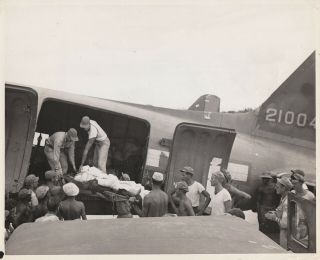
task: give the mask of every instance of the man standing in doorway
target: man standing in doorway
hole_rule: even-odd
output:
[[[75,161],[74,151],[75,147],[75,142],[79,140],[78,138],[76,129],[71,128],[66,132],[57,132],[52,135],[45,141],[45,145],[44,152],[46,156],[51,169],[55,171],[59,175],[66,174],[68,170],[68,166],[67,153],[74,172],[76,172]]]
[[[104,130],[100,127],[96,121],[92,120],[87,116],[84,116],[81,121],[80,126],[82,128],[86,131],[88,132],[88,140],[83,153],[81,164],[79,170],[81,171],[87,157],[87,155],[94,142],[95,146],[93,162],[94,166],[98,168],[102,171],[106,173],[106,166],[110,144],[109,137],[108,139],[107,135]]]
[[[189,190],[186,194],[186,195],[191,201],[194,212],[197,215],[202,215],[204,211],[207,207],[209,204],[211,200],[210,195],[205,189],[202,184],[201,184],[193,179],[194,172],[193,168],[189,166],[185,166],[184,168],[179,171],[182,172],[182,181],[185,181],[188,185],[188,190]],[[200,197],[201,193],[205,197],[205,201],[204,205],[200,208],[199,209],[200,201]]]

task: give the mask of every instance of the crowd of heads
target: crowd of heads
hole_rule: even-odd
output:
[[[6,228],[9,228],[9,224],[15,228],[24,223],[37,221],[38,218],[45,219],[46,214],[55,215],[60,219],[64,219],[59,213],[59,209],[63,200],[70,198],[75,198],[79,193],[79,189],[77,185],[71,182],[62,185],[60,180],[55,171],[51,170],[45,172],[45,181],[39,185],[39,178],[32,174],[27,176],[23,186],[18,193],[18,196],[14,199],[6,197]],[[230,195],[225,196],[224,200],[218,201],[213,200],[216,194],[206,195],[205,187],[197,191],[200,194],[190,194],[194,192],[193,183],[202,186],[193,179],[195,172],[193,168],[189,166],[185,166],[180,170],[181,174],[181,180],[175,184],[174,192],[166,194],[161,189],[164,182],[164,175],[159,172],[154,172],[151,179],[151,192],[144,197],[145,203],[141,202],[141,211],[139,215],[143,217],[151,216],[159,216],[152,213],[147,213],[146,207],[153,208],[150,212],[161,212],[162,216],[171,213],[175,213],[182,216],[186,214],[190,216],[196,215],[199,211],[201,215],[206,213],[206,208],[210,203],[221,203],[225,213],[245,219],[245,215],[241,209],[227,206],[228,198],[232,200]],[[301,194],[305,189],[305,173],[301,170],[292,170],[291,174],[279,174],[276,178],[269,172],[264,172],[261,176],[263,186],[273,182],[275,192],[281,196],[294,189],[297,194]],[[231,174],[226,170],[220,170],[212,173],[210,181],[211,185],[216,189],[216,193],[223,190],[228,194],[232,192],[231,186]],[[206,204],[202,210],[199,210],[200,206],[194,207],[192,197],[202,195],[207,196]],[[81,212],[78,218],[87,219],[84,217],[84,208],[83,204],[77,204]],[[168,205],[170,207],[170,202],[178,210],[175,212],[168,212]],[[129,204],[140,200],[134,199],[128,199],[128,210],[132,209]],[[130,177],[123,173],[121,179],[124,181],[130,181]],[[148,205],[148,201],[152,201],[152,203]],[[129,213],[128,216],[133,216]],[[190,207],[192,212],[190,214]]]
[[[39,186],[39,178],[32,174],[28,175],[25,179],[23,186],[16,195],[12,197],[6,196],[5,206],[6,212],[6,237],[8,238],[13,231],[15,229],[19,226],[24,223],[53,220],[65,219],[59,212],[59,208],[62,201],[69,198],[73,198],[79,194],[79,188],[73,183],[69,183],[62,185],[55,171],[50,170],[45,172],[45,179]],[[52,219],[51,215],[56,215],[56,217]]]

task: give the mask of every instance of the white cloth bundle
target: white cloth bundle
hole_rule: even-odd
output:
[[[119,181],[119,180],[116,175],[111,174],[107,174],[95,167],[84,166],[82,169],[82,172],[78,173],[74,178],[76,181],[83,182],[88,182],[88,181],[96,179],[97,180],[99,185],[106,187],[111,188],[116,191],[120,189],[126,190],[127,191],[133,196],[135,196],[139,194],[144,197],[149,191],[145,190],[143,186],[142,185],[138,183],[138,184],[133,181]]]

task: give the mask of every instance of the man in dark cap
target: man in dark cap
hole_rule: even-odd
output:
[[[274,211],[279,204],[280,200],[280,195],[276,194],[275,183],[272,177],[270,172],[265,172],[261,175],[262,183],[258,188],[257,197],[257,209],[259,226],[259,230],[268,236],[275,241],[278,242],[279,231],[279,227],[276,223],[265,218],[265,214],[269,211]]]
[[[187,198],[186,193],[189,191],[187,183],[183,181],[184,182],[178,182],[175,190],[170,194],[169,195],[169,201],[172,208],[175,214],[179,216],[195,216],[190,199]],[[178,206],[177,208],[175,204],[172,197],[174,192],[178,202]]]
[[[201,184],[193,179],[194,172],[193,168],[189,166],[185,166],[184,168],[179,171],[183,174],[181,179],[187,183],[189,191],[185,194],[190,200],[191,201],[194,212],[197,215],[202,215],[204,211],[207,207],[209,204],[211,200],[210,195],[205,189],[202,184]],[[204,206],[200,207],[200,197],[201,193],[205,198]]]
[[[103,129],[99,125],[96,121],[92,120],[87,116],[84,116],[81,121],[80,126],[83,129],[88,132],[88,140],[84,150],[81,162],[79,169],[81,172],[83,166],[85,162],[89,151],[93,144],[95,144],[93,163],[95,167],[106,173],[106,167],[109,149],[110,145],[110,141],[107,135]]]
[[[49,164],[52,170],[56,171],[60,176],[67,173],[68,169],[68,162],[67,157],[69,157],[70,162],[72,166],[73,171],[76,172],[75,159],[74,152],[75,146],[75,142],[79,140],[78,138],[76,129],[71,128],[66,132],[57,132],[52,135],[45,141],[45,145],[44,152],[47,158]]]
[[[29,174],[25,179],[24,184],[24,188],[29,189],[31,192],[31,206],[34,207],[38,205],[38,201],[37,197],[35,193],[35,191],[38,186],[39,177],[37,177],[33,174]]]

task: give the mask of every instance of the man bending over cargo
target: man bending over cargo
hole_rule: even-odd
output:
[[[61,175],[67,173],[68,169],[67,153],[74,172],[76,172],[74,151],[75,147],[75,142],[79,140],[78,138],[76,129],[71,128],[66,132],[57,132],[52,135],[45,141],[45,145],[44,152],[47,158],[49,164],[52,170],[56,171],[58,175]]]
[[[88,132],[88,140],[83,153],[81,164],[79,170],[81,171],[87,157],[87,155],[92,145],[95,144],[95,148],[94,152],[93,163],[95,167],[106,173],[106,167],[110,142],[108,137],[104,130],[100,127],[96,121],[92,120],[87,116],[84,116],[81,121],[80,126],[83,129]]]
[[[82,220],[86,220],[85,206],[84,206],[83,202],[75,200],[75,196],[77,196],[79,192],[79,188],[75,184],[70,182],[71,183],[68,183],[63,186],[63,190],[67,197],[66,199],[61,202],[60,201],[58,212],[60,217],[64,219],[65,220],[73,220],[82,218]]]
[[[186,182],[178,182],[177,185],[176,189],[169,195],[169,201],[174,211],[174,213],[178,215],[179,216],[195,216],[195,214],[193,210],[191,202],[189,198],[187,198],[186,193],[189,191],[188,186]],[[178,201],[178,207],[176,207],[172,197],[174,193]]]
[[[160,217],[164,216],[167,212],[168,204],[168,196],[166,193],[161,190],[161,185],[163,181],[163,174],[156,172],[155,171],[152,177],[152,189],[149,194],[148,194],[144,197],[142,213],[142,217]]]

